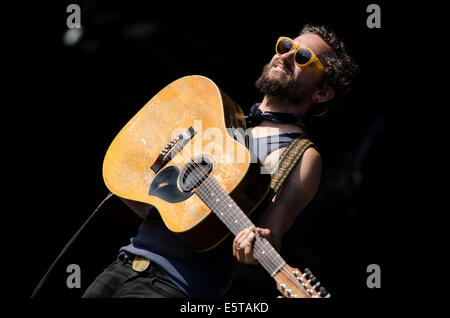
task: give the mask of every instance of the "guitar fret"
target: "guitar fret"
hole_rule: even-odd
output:
[[[212,176],[210,176],[203,181],[201,185],[197,187],[196,193],[203,201],[219,218],[228,228],[236,236],[240,231],[253,225],[249,218],[245,214]],[[257,235],[254,245],[254,253],[255,257],[268,273],[274,276],[286,263],[279,254],[267,240]]]
[[[271,272],[269,272],[271,276],[272,277],[273,277],[283,268],[286,263],[285,262],[281,264],[276,268],[276,269]]]
[[[247,217],[239,208],[235,203],[229,196],[221,187],[213,177],[209,177],[198,187],[197,192],[200,190],[202,191],[197,194],[201,195],[201,199],[205,201],[209,201],[212,206],[209,206],[214,213],[226,224],[235,235],[243,229],[252,225],[251,221]],[[209,196],[212,192],[216,198],[213,203],[209,198]]]
[[[255,240],[255,256],[261,264],[264,267],[260,260],[270,255],[272,259],[268,267],[265,268],[273,277],[286,263],[278,253],[269,242],[264,237],[259,240]]]
[[[222,204],[223,199],[217,198],[215,200],[211,200],[209,194],[208,196],[208,192],[203,189],[206,182],[206,180],[204,181],[202,185],[198,187],[196,192],[197,194],[213,212],[217,213],[216,214],[222,222],[224,222],[227,227],[234,233],[238,232],[238,228],[237,230],[234,225],[229,219],[227,214],[223,209],[223,202]]]

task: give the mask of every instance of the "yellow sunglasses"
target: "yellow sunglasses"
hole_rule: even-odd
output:
[[[294,60],[296,65],[300,67],[305,67],[313,63],[317,66],[320,71],[326,72],[324,66],[320,61],[315,53],[310,49],[306,47],[298,47],[292,39],[287,37],[280,37],[277,42],[275,49],[276,53],[280,56],[291,51],[291,50],[295,50],[294,55]]]

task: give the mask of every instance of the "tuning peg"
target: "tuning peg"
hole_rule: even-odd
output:
[[[310,285],[317,283],[317,278],[313,275],[311,275],[310,280],[309,278],[308,283],[312,284]]]
[[[324,287],[320,287],[319,292],[318,294],[324,298],[329,298],[331,297],[330,293],[328,293]]]
[[[309,278],[313,277],[312,272],[307,268],[305,268],[303,276],[304,277],[307,279],[311,279]]]

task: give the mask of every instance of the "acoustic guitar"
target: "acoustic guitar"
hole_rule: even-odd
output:
[[[245,134],[246,125],[243,112],[239,106],[208,78],[201,76],[186,76],[171,83],[154,96],[121,130],[108,148],[103,165],[103,175],[105,183],[109,190],[122,199],[137,213],[142,215],[142,207],[152,206],[156,208],[167,228],[179,235],[196,251],[205,251],[215,247],[231,233],[237,235],[240,231],[253,225],[248,216],[264,198],[270,189],[270,174],[261,172],[262,167],[246,147]],[[330,296],[308,269],[301,271],[289,266],[265,238],[257,236],[254,245],[254,256],[276,282],[278,290],[287,298],[321,298]]]

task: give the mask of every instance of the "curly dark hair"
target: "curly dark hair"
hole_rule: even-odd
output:
[[[317,26],[310,24],[306,24],[300,32],[300,35],[305,34],[315,34],[319,36],[330,46],[334,53],[324,57],[324,67],[328,74],[327,81],[328,85],[334,88],[335,92],[335,96],[331,101],[326,103],[329,111],[340,103],[345,96],[350,90],[350,84],[357,73],[359,68],[352,57],[350,55],[344,43],[331,29],[326,26]]]

